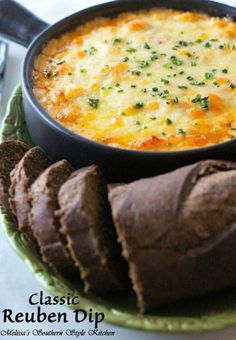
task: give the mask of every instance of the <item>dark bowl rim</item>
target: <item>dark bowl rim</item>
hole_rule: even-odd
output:
[[[100,143],[91,139],[89,139],[73,132],[62,125],[55,120],[47,113],[36,99],[31,88],[31,72],[30,62],[35,56],[34,50],[35,50],[43,46],[48,40],[44,38],[47,33],[58,28],[63,24],[71,20],[88,12],[104,9],[122,4],[127,6],[129,4],[134,3],[134,0],[113,0],[108,2],[103,3],[80,10],[60,20],[54,24],[50,25],[37,36],[31,43],[27,51],[23,64],[21,76],[21,84],[23,92],[27,99],[41,119],[58,133],[64,135],[77,141],[100,149],[105,152],[109,152],[123,153],[132,155],[148,157],[161,156],[179,156],[183,155],[207,153],[216,149],[225,148],[226,143],[228,147],[229,147],[236,143],[236,139],[229,140],[204,147],[199,147],[180,150],[168,151],[164,150],[152,151],[142,151],[117,147]],[[205,13],[201,9],[201,5],[206,5],[210,8],[217,8],[227,13],[234,11],[236,17],[236,8],[225,4],[207,0],[197,0],[200,10],[198,12]],[[151,8],[160,7],[157,0],[157,4],[146,8]],[[192,3],[196,2],[195,0],[188,1]],[[167,5],[166,8],[173,8]],[[231,16],[227,14],[223,16]]]

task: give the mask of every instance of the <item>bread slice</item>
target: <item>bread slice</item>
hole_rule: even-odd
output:
[[[114,188],[110,193],[110,199],[115,225],[123,250],[123,254],[129,264],[131,278],[141,312],[146,312],[163,304],[204,294],[236,285],[236,258],[235,254],[236,244],[236,163],[216,161],[203,161],[190,166],[184,167],[167,174],[134,182],[130,184]]]
[[[12,141],[7,141],[0,144],[0,206],[3,206],[5,209],[10,210],[9,205],[8,198],[9,200],[9,195],[8,191],[10,186],[10,174],[13,169],[20,160],[24,155],[30,148],[29,146],[24,143],[19,141],[11,140]]]
[[[90,166],[74,172],[67,181],[62,186],[59,192],[58,198],[60,209],[59,214],[63,232],[67,240],[68,247],[74,260],[80,269],[81,275],[85,285],[85,292],[100,295],[104,295],[127,288],[128,274],[126,265],[121,256],[121,251],[116,240],[115,230],[112,221],[110,207],[108,201],[107,184],[102,174],[97,166]]]
[[[77,279],[79,276],[79,271],[75,266],[66,246],[64,237],[60,232],[60,225],[58,220],[54,213],[58,208],[57,195],[61,186],[68,178],[73,170],[71,165],[66,160],[62,160],[52,165],[44,171],[32,185],[30,191],[31,206],[32,206],[29,216],[29,220],[33,235],[37,242],[44,261],[54,268],[63,277],[67,279]]]
[[[18,221],[18,226],[20,231],[30,232],[29,225],[29,221],[28,216],[31,209],[29,199],[29,189],[38,176],[52,163],[40,147],[34,147],[29,150],[15,167],[10,174],[11,184],[9,191],[10,198],[9,201],[11,209],[16,216]]]

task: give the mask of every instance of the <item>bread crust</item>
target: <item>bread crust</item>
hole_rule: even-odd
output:
[[[31,208],[29,200],[29,189],[33,183],[39,176],[51,163],[49,159],[40,147],[34,147],[29,150],[15,167],[12,171],[10,175],[11,185],[9,191],[9,195],[10,197],[9,202],[11,209],[16,216],[18,221],[18,227],[20,231],[24,231],[30,233],[29,219],[28,216]]]
[[[55,213],[58,208],[57,195],[61,185],[67,180],[73,170],[72,167],[66,160],[62,160],[52,165],[43,172],[33,184],[30,189],[31,211],[29,215],[29,219],[33,234],[33,235],[37,241],[43,260],[56,270],[63,277],[72,280],[77,280],[79,277],[79,272],[74,263],[67,249],[64,238],[60,232],[60,225]]]
[[[8,203],[9,195],[8,191],[10,186],[10,174],[13,169],[16,165],[30,148],[29,146],[22,142],[15,140],[10,140],[0,144],[0,206],[4,207],[8,211],[10,211],[9,202]]]
[[[124,255],[129,264],[129,272],[137,298],[139,308],[141,312],[146,312],[166,303],[201,295],[223,288],[229,287],[236,284],[236,273],[234,269],[236,265],[235,251],[236,241],[236,164],[222,161],[203,161],[177,170],[167,174],[134,182],[130,184],[114,188],[110,193],[113,217]]]
[[[80,269],[81,275],[85,285],[85,292],[100,295],[105,295],[117,291],[121,291],[127,288],[127,268],[121,256],[121,251],[117,243],[117,238],[112,220],[108,199],[107,185],[102,174],[97,166],[91,166],[74,172],[61,188],[58,195],[58,199],[60,207],[59,215],[62,227],[62,231],[66,237],[69,250],[77,265]]]

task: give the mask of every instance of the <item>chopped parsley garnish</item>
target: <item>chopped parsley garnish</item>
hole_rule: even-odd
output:
[[[153,87],[152,90],[154,92],[158,92],[158,87]]]
[[[235,85],[231,83],[230,86],[231,89],[235,89],[236,86]]]
[[[94,108],[98,108],[99,103],[99,99],[91,98],[89,98],[88,102],[90,106]]]
[[[93,55],[97,52],[97,48],[93,46],[91,46],[88,51],[85,52],[88,52],[89,55]]]
[[[178,85],[178,88],[181,89],[186,89],[189,88],[185,85]]]
[[[70,72],[68,72],[68,76],[72,76],[72,73]]]
[[[167,90],[162,91],[166,94],[169,94],[169,91]]]
[[[131,84],[131,88],[136,88],[137,86],[133,84]]]
[[[189,77],[186,77],[186,79],[191,81],[195,79],[191,76],[187,76]]]
[[[198,39],[194,41],[196,42],[194,43],[198,44],[202,43],[202,40],[200,39]]]
[[[147,89],[146,88],[142,88],[141,91],[142,93],[146,93],[147,91]]]
[[[127,56],[123,58],[123,62],[125,62],[129,61],[129,58]]]
[[[143,102],[138,102],[134,104],[133,107],[137,109],[143,108],[144,106]]]
[[[124,40],[122,38],[118,37],[113,40],[113,45],[118,44],[116,43],[120,43]]]
[[[137,70],[133,70],[131,73],[134,75],[140,76],[141,72]]]
[[[179,99],[176,95],[176,97],[172,99],[173,104],[174,103],[178,103],[179,101]]]
[[[139,68],[143,68],[141,69],[148,67],[149,66],[149,62],[144,60],[139,63]]]
[[[124,93],[124,91],[125,90],[121,89],[116,92],[120,93]]]
[[[167,125],[171,125],[173,123],[171,119],[167,118],[166,117],[165,124]]]
[[[205,82],[201,81],[195,81],[189,84],[192,84],[190,85],[197,86],[201,86],[205,85]]]
[[[188,46],[188,42],[183,40],[181,40],[177,42],[178,46]]]
[[[197,66],[197,63],[194,61],[192,61],[191,64],[191,66]]]
[[[205,111],[208,110],[208,97],[205,97],[201,99],[201,103],[200,106],[201,104],[201,109]]]
[[[210,48],[211,46],[212,45],[208,42],[207,41],[204,45],[205,48]]]
[[[205,72],[205,79],[212,79],[214,77],[214,73],[212,72]]]
[[[146,42],[145,42],[143,46],[145,49],[150,49],[151,48],[149,44]]]
[[[161,83],[162,81],[165,85],[169,84],[169,80],[165,79],[161,79]]]
[[[213,85],[214,85],[218,87],[221,86],[215,81],[214,80]]]
[[[86,69],[82,68],[80,70],[81,73],[87,73]]]
[[[58,71],[54,71],[53,74],[54,77],[58,76],[59,72]],[[69,73],[68,74],[69,76]]]
[[[126,51],[130,53],[135,53],[137,50],[136,49],[131,47],[132,48],[127,49]]]
[[[176,58],[178,57],[174,56],[171,56],[170,58],[172,63],[175,65],[179,66],[183,64],[184,63],[180,60]]]
[[[157,118],[153,116],[154,117],[150,117],[150,120],[156,120]]]
[[[200,93],[199,95],[198,93],[192,100],[193,103],[197,103],[200,102],[200,106],[202,110],[207,111],[208,109],[208,97],[201,97]]]
[[[47,69],[44,73],[46,78],[49,79],[52,75],[52,71],[48,70]]]
[[[154,50],[151,55],[150,60],[153,61],[158,59],[158,58],[157,54]]]
[[[228,69],[222,69],[222,73],[226,73],[224,74],[228,73]]]
[[[166,95],[162,92],[158,94],[160,96],[158,97],[165,98],[166,98]]]
[[[55,64],[57,65],[61,65],[65,63],[65,60],[63,60],[57,63]]]
[[[141,125],[141,123],[138,119],[137,121],[135,121],[136,126],[137,125]]]
[[[191,100],[193,101],[191,102],[196,103],[201,101],[201,96],[202,95],[198,94],[195,96],[196,97]]]
[[[177,130],[177,134],[180,135],[184,135],[187,133],[181,128]]]
[[[157,52],[156,51],[152,51],[151,54],[150,60],[153,61],[158,59]]]

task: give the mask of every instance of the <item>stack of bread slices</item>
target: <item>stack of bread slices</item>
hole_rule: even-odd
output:
[[[181,168],[167,174],[140,180],[128,184],[108,185],[99,168],[95,164],[75,171],[69,161],[63,160],[53,163],[39,146],[31,148],[19,141],[8,141],[0,144],[0,204],[7,212],[16,215],[19,232],[25,233],[34,240],[43,260],[57,271],[62,277],[74,282],[82,280],[85,293],[105,296],[128,290],[132,288],[136,294],[139,311],[143,313],[175,301],[202,295],[224,288],[236,286],[236,164],[222,161],[205,161]]]

